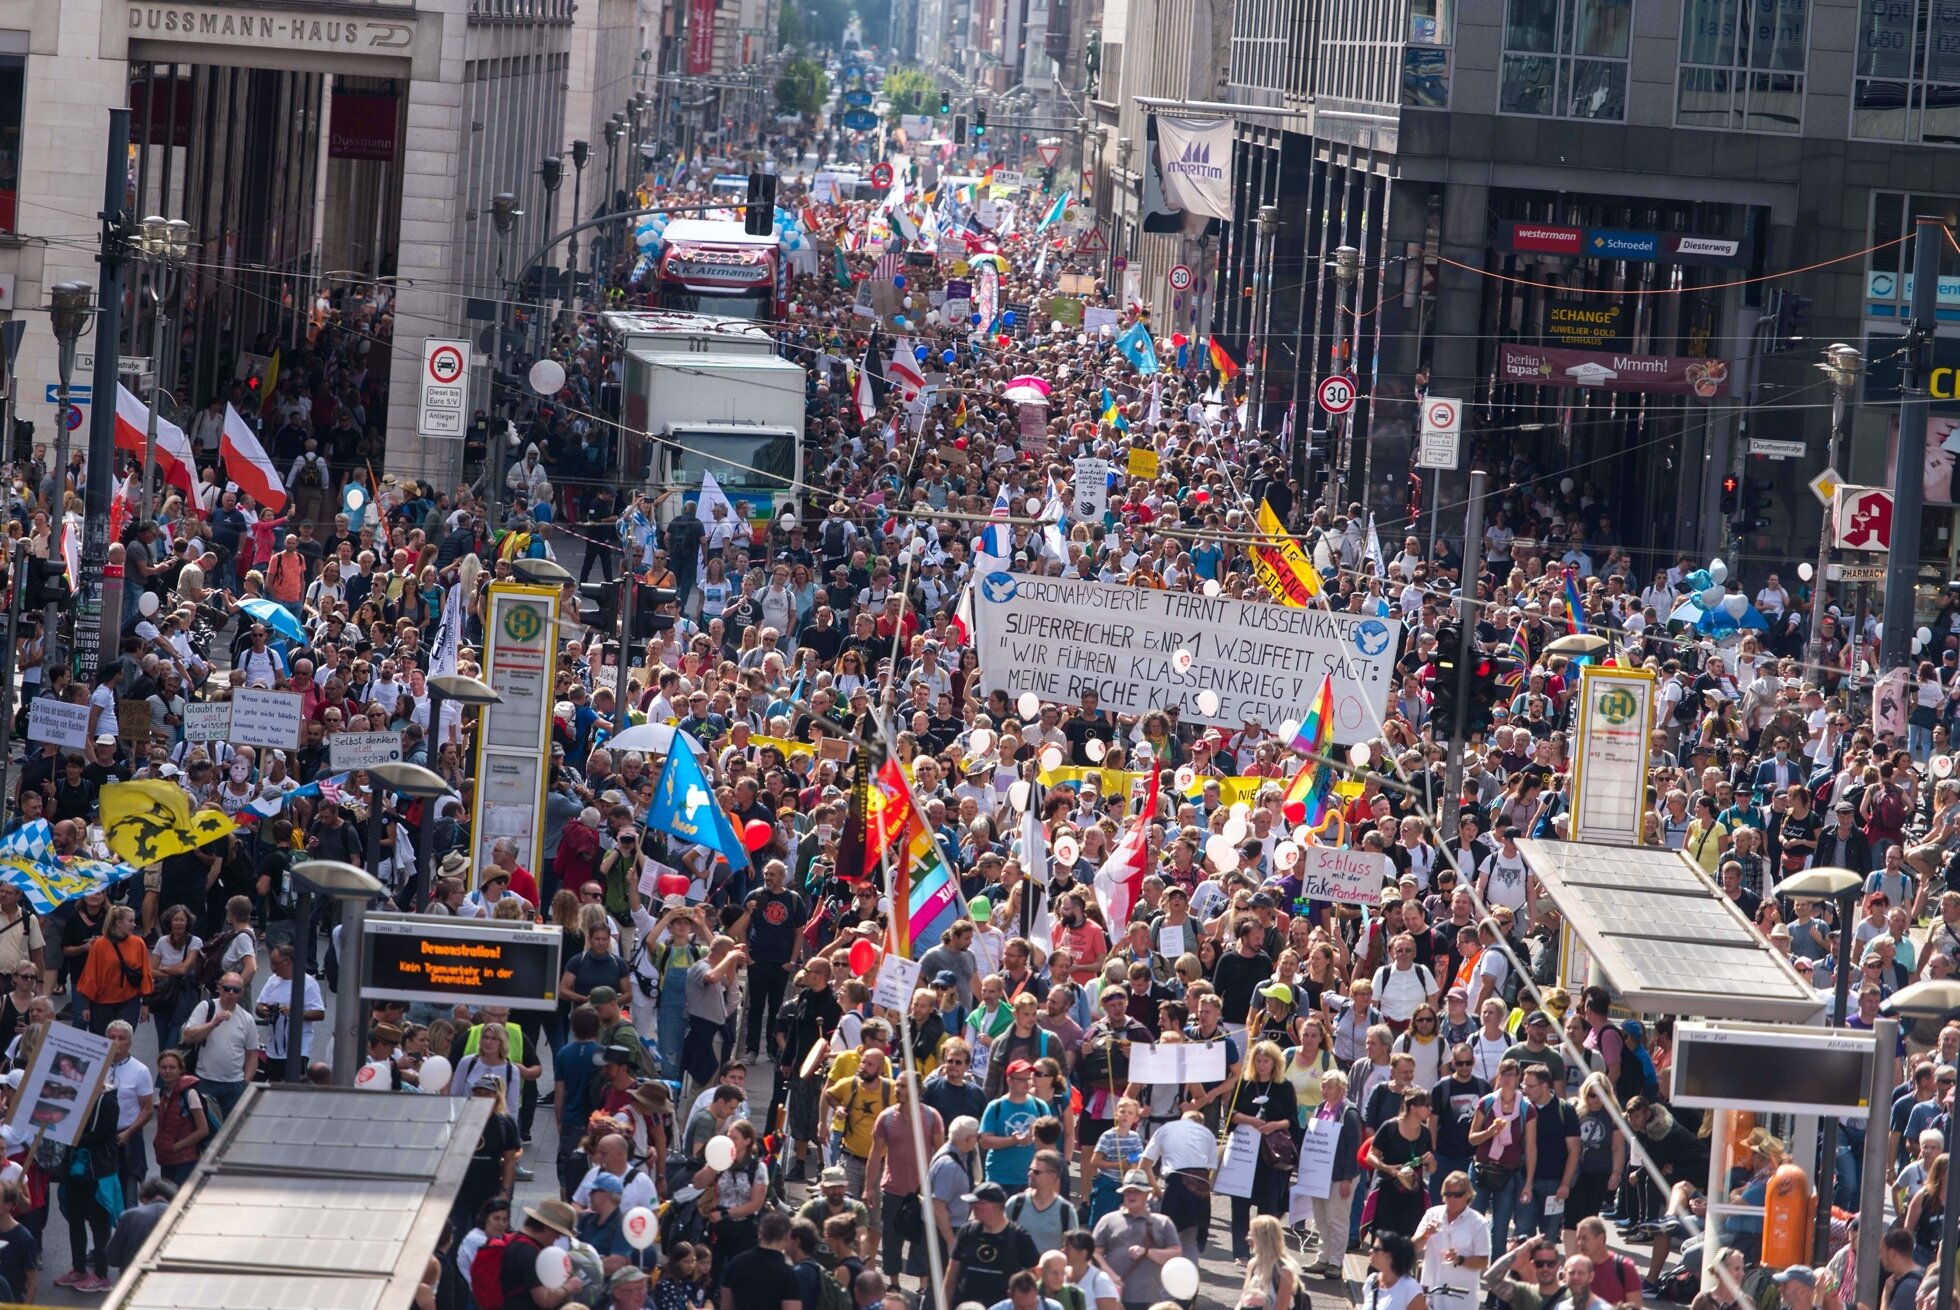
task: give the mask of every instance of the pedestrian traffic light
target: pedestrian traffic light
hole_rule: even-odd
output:
[[[749,174],[744,217],[745,235],[769,237],[774,229],[774,214],[777,190],[777,178],[775,174],[757,171]]]
[[[1501,671],[1499,659],[1489,656],[1478,656],[1472,670],[1466,718],[1466,729],[1473,732],[1487,729],[1492,719],[1493,712],[1500,699],[1509,700],[1508,687],[1499,681]]]
[[[1740,481],[1738,477],[1732,474],[1724,477],[1721,483],[1722,496],[1720,503],[1721,513],[1727,518],[1734,518],[1738,512]]]
[[[955,115],[954,123],[953,140],[956,145],[964,145],[966,142],[968,126],[968,119],[965,114]]]
[[[941,91],[939,102],[939,113],[943,115],[951,112],[951,97],[950,92],[945,91]]]
[[[975,139],[984,138],[987,131],[987,112],[985,108],[975,107],[972,130]]]
[[[72,590],[68,583],[64,560],[31,559],[26,600],[28,608],[41,609],[51,606],[66,606],[72,598]]]
[[[1769,344],[1767,353],[1782,353],[1797,348],[1810,334],[1812,299],[1781,290],[1775,297],[1773,339]]]
[[[1761,532],[1767,530],[1772,522],[1768,514],[1774,499],[1772,491],[1766,484],[1760,482],[1744,487],[1742,506],[1747,531]]]

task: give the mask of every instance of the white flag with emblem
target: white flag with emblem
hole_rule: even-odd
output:
[[[1157,134],[1157,160],[1165,202],[1172,208],[1230,221],[1232,217],[1232,119],[1190,119],[1159,115],[1155,119]]]

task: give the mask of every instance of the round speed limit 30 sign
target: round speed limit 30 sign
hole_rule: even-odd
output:
[[[1356,399],[1356,390],[1353,380],[1345,375],[1336,374],[1325,378],[1320,382],[1317,392],[1318,403],[1323,410],[1331,415],[1344,414],[1352,408]]]
[[[462,351],[453,345],[443,345],[435,348],[429,355],[428,370],[432,380],[441,385],[453,385],[462,378],[466,370],[466,362]]]
[[[1193,279],[1192,271],[1188,265],[1178,264],[1170,268],[1168,278],[1169,284],[1174,291],[1182,292],[1187,290],[1191,287]]]

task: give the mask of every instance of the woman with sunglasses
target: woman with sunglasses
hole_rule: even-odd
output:
[[[1370,1271],[1364,1280],[1359,1304],[1362,1310],[1428,1310],[1428,1304],[1418,1280],[1412,1276],[1416,1261],[1415,1249],[1406,1236],[1391,1231],[1378,1233],[1366,1249]]]
[[[30,1006],[38,994],[42,983],[41,972],[31,961],[24,961],[15,968],[12,978],[12,989],[0,1003],[0,1049],[10,1044],[27,1024]]]
[[[1417,1007],[1407,1029],[1397,1039],[1392,1049],[1393,1053],[1410,1055],[1416,1063],[1414,1085],[1432,1087],[1447,1074],[1449,1044],[1441,1035],[1440,1017],[1434,1004],[1425,1002]]]
[[[1402,1093],[1401,1112],[1373,1135],[1366,1153],[1366,1165],[1374,1173],[1373,1218],[1367,1226],[1374,1233],[1413,1234],[1427,1206],[1427,1194],[1423,1180],[1424,1171],[1435,1166],[1431,1094],[1426,1089],[1411,1087]]]
[[[1297,1155],[1297,1118],[1292,1085],[1283,1077],[1284,1059],[1278,1046],[1270,1041],[1260,1041],[1252,1047],[1246,1075],[1232,1104],[1231,1126],[1253,1128],[1260,1136],[1250,1197],[1231,1197],[1234,1257],[1243,1263],[1249,1257],[1247,1238],[1253,1207],[1265,1215],[1283,1215],[1287,1212],[1290,1181]]]
[[[1563,1215],[1564,1249],[1575,1249],[1576,1226],[1581,1219],[1598,1215],[1609,1197],[1617,1191],[1624,1177],[1628,1156],[1627,1141],[1606,1108],[1611,1100],[1610,1084],[1603,1073],[1593,1072],[1582,1082],[1577,1102],[1580,1150],[1580,1161]]]

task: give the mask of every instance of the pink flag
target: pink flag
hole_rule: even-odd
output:
[[[235,409],[227,403],[220,448],[229,478],[261,506],[277,511],[286,504],[287,494],[283,482],[258,438]]]

